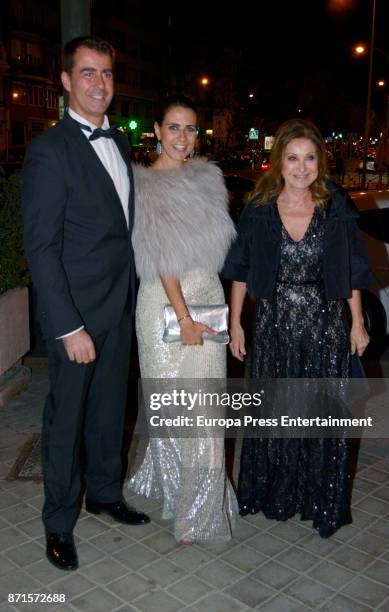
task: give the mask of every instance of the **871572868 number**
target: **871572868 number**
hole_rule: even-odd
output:
[[[66,602],[66,595],[62,593],[23,593],[9,593],[8,596],[8,603],[62,603]]]

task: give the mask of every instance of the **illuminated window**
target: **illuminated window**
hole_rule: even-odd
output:
[[[59,104],[59,93],[56,89],[52,88],[48,88],[47,91],[47,107],[51,109],[57,109]]]
[[[37,86],[33,85],[35,86],[30,86],[28,92],[28,103],[33,106],[42,107],[44,106],[44,90],[42,86]]]

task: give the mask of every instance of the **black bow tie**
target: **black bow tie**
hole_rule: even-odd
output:
[[[89,137],[89,141],[95,140],[101,137],[112,138],[117,132],[116,126],[112,126],[107,129],[97,128],[92,130],[90,126],[81,123],[72,117],[67,113],[68,117],[77,124],[78,124],[80,128],[86,131],[91,132],[91,136]]]
[[[97,128],[94,130],[89,138],[89,142],[97,139],[101,137],[110,138],[111,138],[116,134],[117,130],[116,126],[112,126],[107,129]]]

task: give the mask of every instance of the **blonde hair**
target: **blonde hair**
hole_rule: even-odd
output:
[[[327,166],[327,154],[325,144],[322,135],[316,126],[311,121],[300,119],[290,119],[282,124],[277,131],[270,157],[270,168],[258,181],[255,186],[253,191],[249,194],[249,200],[254,201],[256,206],[268,203],[270,199],[278,196],[281,192],[284,186],[284,180],[281,173],[285,148],[291,140],[298,138],[307,138],[312,142],[316,149],[318,157],[318,175],[314,182],[309,186],[314,202],[318,207],[325,208],[329,195],[329,189],[326,184]]]

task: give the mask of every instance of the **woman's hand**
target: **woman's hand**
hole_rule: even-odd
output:
[[[351,354],[357,353],[358,356],[362,356],[366,348],[369,343],[370,339],[368,334],[363,323],[359,323],[357,324],[353,323],[351,329],[350,334]]]
[[[199,322],[195,322],[191,317],[183,295],[181,286],[179,280],[174,277],[167,277],[161,276],[161,281],[169,301],[175,311],[180,328],[181,341],[183,345],[203,345],[203,338],[202,334],[206,332],[210,334],[217,335],[218,332]]]
[[[245,337],[243,329],[240,324],[236,324],[230,328],[231,341],[230,341],[229,345],[232,355],[239,360],[243,362],[246,355],[245,342]]]
[[[361,293],[359,290],[353,289],[351,298],[346,299],[350,308],[352,321],[350,335],[351,355],[356,353],[361,357],[370,340],[369,336],[364,325],[362,303]]]
[[[191,317],[186,317],[180,322],[181,336],[181,341],[183,345],[203,345],[204,340],[202,334],[205,332],[215,335],[218,333],[214,330],[203,324],[199,322],[195,322]]]

